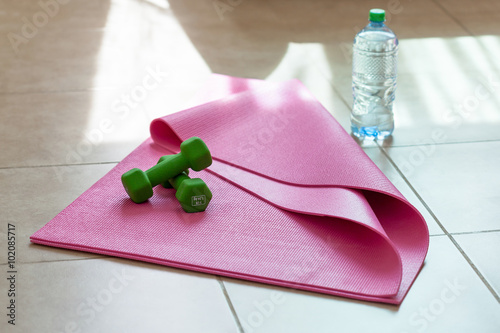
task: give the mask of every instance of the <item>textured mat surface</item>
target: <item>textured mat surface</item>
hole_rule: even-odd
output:
[[[215,75],[197,98],[200,105],[153,121],[151,125],[151,137],[39,231],[30,237],[36,243],[128,258],[237,278],[365,300],[397,304],[401,303],[422,266],[428,248],[429,236],[425,221],[334,119],[299,81],[273,83]],[[160,156],[178,151],[180,142],[192,136],[200,136],[212,151],[214,163],[208,170],[192,174],[205,180],[213,194],[213,199],[205,213],[185,214],[176,200],[172,189],[155,188],[155,194],[147,203],[135,204],[127,197],[120,180],[121,174],[135,167],[146,169],[155,164]]]

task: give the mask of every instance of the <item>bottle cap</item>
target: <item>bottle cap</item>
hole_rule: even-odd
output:
[[[369,20],[375,22],[384,22],[385,20],[385,11],[382,9],[371,9],[370,12],[369,16]]]

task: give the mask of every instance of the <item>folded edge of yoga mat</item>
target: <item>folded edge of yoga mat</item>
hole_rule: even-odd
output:
[[[32,242],[147,261],[166,265],[306,290],[367,300],[397,304],[401,302],[422,265],[428,246],[428,230],[421,216],[392,185],[343,129],[297,80],[278,84],[214,75],[204,98],[212,101],[153,122],[151,128],[155,144],[149,139],[50,222],[31,237]],[[215,163],[209,170],[200,173],[215,195],[206,213],[186,214],[181,211],[170,190],[155,188],[155,195],[147,204],[135,205],[127,198],[119,180],[120,174],[133,167],[148,168],[162,155],[178,149],[178,144],[192,134],[202,137],[213,152]],[[256,150],[252,159],[241,150],[253,134],[264,149]],[[310,152],[313,141],[325,145]],[[217,99],[230,92],[229,96]]]

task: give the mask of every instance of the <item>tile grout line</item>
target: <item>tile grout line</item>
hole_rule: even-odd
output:
[[[240,333],[245,333],[245,332],[237,314],[233,304],[223,282],[221,277],[217,275],[215,275],[217,281],[218,281],[225,298],[232,314],[237,326]]]
[[[494,229],[490,230],[486,230],[474,231],[454,232],[452,232],[449,234],[453,236],[470,235],[474,235],[483,234],[500,232],[500,229]],[[442,236],[447,235],[443,233],[441,234],[430,234],[430,237],[438,236]]]
[[[490,284],[482,274],[476,266],[454,238],[453,235],[448,235],[450,239],[460,252],[463,256],[469,263],[472,268],[483,282],[488,289],[495,298],[499,304],[500,302],[500,297]]]
[[[488,140],[484,139],[486,140],[467,141],[447,142],[424,143],[407,144],[397,145],[379,146],[382,148],[406,148],[410,147],[429,146],[439,146],[444,145],[465,144],[475,144],[484,143],[499,142],[500,140],[500,139],[494,139]]]
[[[474,271],[496,300],[500,304],[500,297],[483,275],[465,252],[458,243],[453,236],[447,230],[427,204],[409,181],[400,170],[392,159],[384,149],[377,143],[382,153],[389,161],[410,188],[414,193],[429,213],[440,227],[445,233],[445,234],[455,246],[469,264]]]
[[[0,170],[21,169],[40,168],[64,167],[80,166],[99,165],[116,164],[120,162],[118,161],[108,161],[106,162],[92,162],[73,164],[62,164],[44,165],[22,166],[10,166],[0,167]]]
[[[485,230],[479,231],[461,232],[455,232],[451,233],[452,236],[461,235],[473,235],[478,234],[491,233],[500,232],[500,229],[494,229],[492,230]]]
[[[127,85],[123,86],[117,86],[100,86],[87,88],[73,89],[63,90],[65,89],[55,90],[38,90],[16,91],[1,91],[0,96],[24,95],[34,95],[55,94],[63,94],[67,93],[70,94],[77,93],[100,92],[107,92],[114,91],[118,89],[125,89],[129,87]],[[133,86],[133,83],[128,84]]]
[[[69,262],[78,261],[91,260],[102,259],[106,258],[105,256],[101,256],[99,257],[77,258],[73,259],[68,259],[52,260],[42,261],[44,260],[36,261],[31,261],[33,262],[28,261],[24,262],[25,261],[20,261],[17,263],[26,265],[29,264],[41,264],[50,263]],[[0,266],[3,266],[9,264],[7,263],[1,263]]]
[[[465,25],[448,11],[440,2],[436,0],[432,0],[433,4],[434,3],[448,16],[458,25],[466,32],[471,36],[475,36]]]

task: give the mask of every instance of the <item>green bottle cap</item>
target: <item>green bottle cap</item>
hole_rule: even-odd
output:
[[[385,20],[385,11],[382,9],[371,9],[369,15],[369,20],[373,22],[384,22]]]

